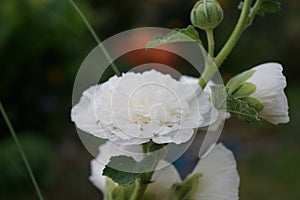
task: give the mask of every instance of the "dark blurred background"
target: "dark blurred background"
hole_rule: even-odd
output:
[[[92,158],[82,144],[70,119],[71,99],[73,83],[78,69],[85,56],[97,45],[77,13],[66,0],[0,0],[0,94],[1,100],[10,117],[31,164],[46,199],[101,199],[100,193],[88,180],[90,169],[89,162]],[[296,0],[284,0],[280,13],[257,17],[254,24],[244,35],[221,69],[225,80],[237,73],[257,64],[269,61],[276,61],[283,64],[288,83],[286,91],[289,101],[291,122],[286,125],[274,126],[266,123],[259,127],[246,124],[234,118],[227,122],[221,140],[235,153],[241,178],[240,195],[242,200],[265,200],[300,199],[300,134],[299,130],[300,106],[299,78],[300,74],[300,2]],[[129,0],[125,1],[77,0],[78,5],[90,22],[102,40],[122,31],[137,27],[152,26],[171,28],[186,27],[189,23],[189,13],[195,1],[191,0]],[[37,199],[31,182],[2,117],[0,119],[0,199]],[[235,24],[239,14],[237,8],[239,0],[219,0],[224,9],[225,15],[224,21],[216,30],[217,50],[225,42]],[[160,61],[160,52],[150,59]],[[172,63],[172,55],[164,58]],[[128,63],[137,64],[128,56]],[[185,173],[186,167],[176,165]],[[140,55],[146,60],[150,58],[146,55]],[[123,71],[129,68],[124,64]],[[188,71],[182,66],[182,71]]]

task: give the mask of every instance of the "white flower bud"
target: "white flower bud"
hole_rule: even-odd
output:
[[[208,30],[214,29],[222,20],[223,18],[223,11],[218,1],[214,0],[199,0],[194,6],[191,12],[191,16],[190,16],[192,24],[199,29]]]
[[[229,88],[229,92],[231,93],[236,97],[244,100],[248,102],[250,106],[254,107],[259,113],[260,117],[274,124],[285,123],[289,122],[288,103],[287,98],[284,92],[284,88],[286,87],[286,79],[282,72],[283,69],[281,64],[277,63],[266,63],[255,67],[233,78],[227,85]]]

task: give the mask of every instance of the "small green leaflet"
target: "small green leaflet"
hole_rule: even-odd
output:
[[[175,29],[171,31],[171,32],[164,36],[159,36],[155,37],[155,39],[151,41],[146,45],[146,49],[149,49],[160,45],[172,43],[181,42],[190,42],[195,41],[199,43],[200,44],[202,44],[201,40],[197,31],[194,27],[190,25],[186,28],[180,29]]]
[[[281,7],[281,3],[277,1],[269,0],[264,0],[257,13],[258,15],[263,16],[266,14],[272,13],[276,13],[276,12],[280,11]]]

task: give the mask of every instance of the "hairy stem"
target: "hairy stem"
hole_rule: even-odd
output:
[[[219,67],[221,66],[224,61],[230,53],[243,33],[247,27],[248,23],[248,18],[252,2],[252,0],[245,0],[242,9],[241,14],[239,18],[238,22],[234,30],[222,49],[221,50],[217,56],[215,60],[216,65]]]
[[[243,33],[246,29],[248,27],[252,24],[250,23],[249,25],[249,19],[251,22],[255,16],[259,7],[261,4],[261,0],[257,0],[253,8],[251,10],[252,0],[245,0],[242,9],[238,22],[229,38],[219,53],[214,59],[215,65],[219,68],[230,53],[240,38]],[[217,70],[215,66],[213,66],[211,62],[206,62],[205,70],[204,71],[201,76],[199,80],[199,84],[201,88],[204,88],[209,80],[213,77]],[[209,47],[209,54],[212,58],[213,51],[210,49],[213,47]],[[211,36],[210,36],[212,33],[207,32],[208,40],[211,40]]]
[[[209,54],[211,57],[212,59],[214,56],[214,50],[215,46],[214,37],[213,30],[206,30],[206,32],[208,43],[208,50]]]

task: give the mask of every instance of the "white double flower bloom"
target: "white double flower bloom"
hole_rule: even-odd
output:
[[[154,70],[141,73],[135,73],[131,72],[124,74],[120,77],[115,76],[111,78],[105,83],[93,86],[84,91],[79,103],[73,107],[71,114],[71,118],[78,128],[97,137],[109,140],[118,144],[129,145],[140,144],[152,141],[158,144],[167,143],[171,143],[180,144],[186,142],[192,138],[196,128],[210,126],[216,119],[218,114],[210,101],[208,93],[196,91],[194,86],[183,80],[179,81],[174,79],[170,75],[166,75]]]

